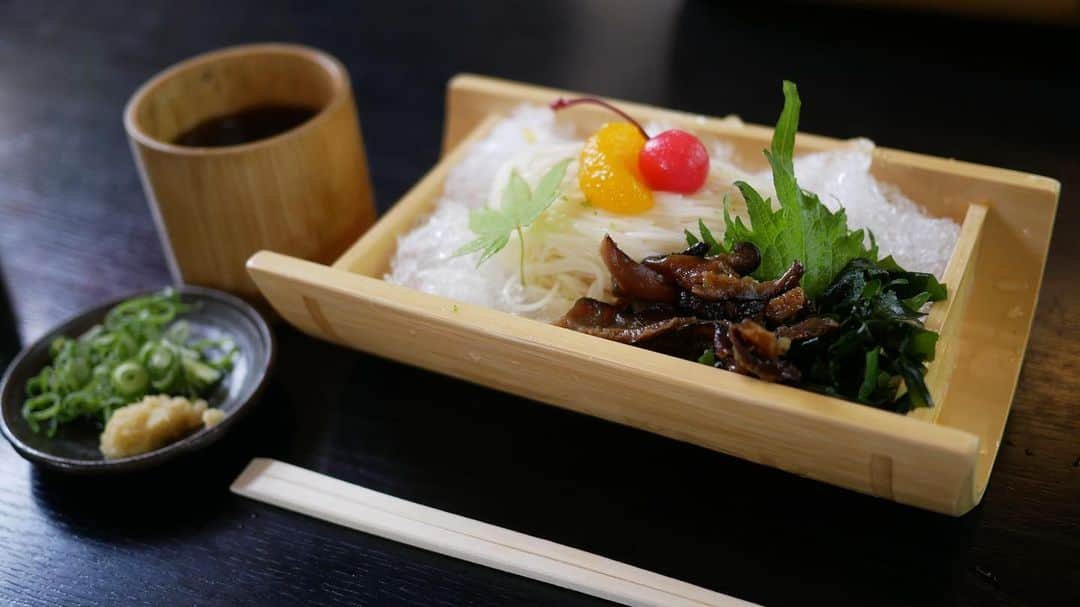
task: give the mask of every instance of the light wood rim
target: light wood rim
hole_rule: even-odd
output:
[[[125,129],[130,138],[142,145],[164,153],[188,156],[215,156],[245,153],[256,149],[279,144],[284,139],[298,137],[319,126],[333,110],[349,100],[350,82],[346,68],[338,59],[320,50],[301,45],[281,43],[259,43],[227,47],[195,56],[168,67],[140,86],[126,104],[123,116]],[[318,113],[303,123],[280,134],[244,144],[212,147],[201,147],[177,145],[152,136],[141,128],[136,117],[137,110],[160,86],[179,75],[222,60],[240,56],[270,54],[287,55],[308,61],[324,70],[330,81],[332,93],[329,101],[319,108]]]
[[[886,147],[875,146],[874,159],[905,165],[952,173],[960,173],[983,180],[1045,190],[1055,196],[1060,194],[1061,185],[1058,180],[1042,175],[905,151]],[[741,122],[735,123],[709,116],[592,95],[614,104],[632,115],[639,113],[647,116],[652,120],[666,120],[698,130],[704,125],[712,135],[735,134],[743,136],[748,135],[768,141],[772,137],[773,127]],[[585,93],[549,88],[463,72],[453,77],[448,84],[448,91],[463,90],[496,98],[511,98],[518,103],[525,102],[544,105],[559,97],[585,95]],[[443,142],[443,152],[454,148],[464,136],[472,131],[477,121],[465,119],[462,114],[448,107]],[[846,140],[799,131],[796,146],[801,153],[835,148]],[[596,111],[587,106],[575,111]]]
[[[290,274],[299,279],[313,280],[324,279],[324,287],[337,293],[407,311],[418,316],[436,317],[455,328],[513,341],[527,341],[563,356],[580,357],[588,356],[617,372],[632,372],[655,380],[704,390],[716,397],[749,401],[760,408],[799,414],[830,421],[847,427],[873,429],[901,439],[926,444],[961,455],[973,454],[978,438],[968,432],[946,427],[792,386],[767,382],[735,373],[717,374],[715,369],[691,361],[561,328],[555,325],[419,291],[353,272],[338,274],[338,269],[267,251],[259,251],[248,260],[247,267],[254,274]],[[709,410],[713,406],[706,400],[694,405]],[[777,393],[783,393],[792,398],[776,399]]]

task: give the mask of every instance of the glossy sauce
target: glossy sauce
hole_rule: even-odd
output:
[[[244,144],[275,136],[299,126],[315,116],[317,110],[301,106],[289,106],[267,105],[251,107],[235,113],[208,119],[181,134],[173,140],[174,144],[193,147],[218,147]]]

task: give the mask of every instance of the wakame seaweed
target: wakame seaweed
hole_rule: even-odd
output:
[[[904,271],[889,257],[876,262],[861,258],[850,261],[815,302],[819,313],[841,323],[838,329],[826,335],[793,344],[787,355],[803,372],[803,385],[815,390],[877,407],[904,413],[914,408],[932,406],[933,402],[924,380],[928,362],[933,360],[938,334],[924,327],[922,321],[924,304],[947,298],[946,287],[931,274]]]

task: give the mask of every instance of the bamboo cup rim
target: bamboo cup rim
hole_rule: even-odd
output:
[[[284,43],[257,43],[226,47],[190,57],[166,68],[152,77],[137,89],[125,106],[123,120],[127,134],[141,145],[169,154],[193,156],[219,156],[251,151],[262,147],[274,145],[288,138],[298,137],[315,128],[349,98],[350,84],[347,70],[339,60],[326,52],[303,45]],[[298,58],[309,62],[324,72],[330,85],[330,99],[320,106],[316,114],[301,124],[284,132],[252,142],[226,146],[206,147],[184,146],[166,141],[152,135],[142,128],[137,117],[138,110],[161,86],[179,76],[223,60],[252,55],[277,55]]]

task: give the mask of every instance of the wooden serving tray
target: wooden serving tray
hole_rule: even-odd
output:
[[[286,320],[313,336],[539,401],[643,429],[843,487],[954,516],[965,514],[981,500],[999,445],[1027,343],[1045,263],[1060,186],[1049,178],[881,148],[876,149],[872,173],[928,207],[929,212],[962,222],[961,235],[944,277],[951,296],[934,307],[926,323],[942,333],[927,381],[938,404],[933,410],[905,416],[735,374],[478,306],[461,303],[382,281],[399,237],[430,212],[448,171],[497,118],[522,103],[544,104],[572,93],[463,74],[449,82],[443,159],[331,267],[270,252],[257,252],[246,265],[262,293]],[[618,101],[620,106],[644,121],[655,120],[732,142],[740,163],[760,169],[773,130]],[[584,129],[597,128],[609,115],[583,107],[559,115]],[[841,141],[800,133],[797,150],[802,153],[836,147]]]

